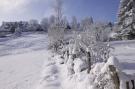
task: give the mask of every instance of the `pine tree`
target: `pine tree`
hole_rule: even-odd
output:
[[[122,39],[134,39],[135,37],[135,0],[121,0],[120,3],[118,17],[118,25],[119,25],[121,30],[120,33]]]

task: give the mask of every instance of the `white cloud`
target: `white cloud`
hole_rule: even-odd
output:
[[[3,13],[8,13],[18,9],[18,10],[28,3],[29,3],[28,0],[0,0],[0,12]]]
[[[45,6],[46,4],[50,4],[48,3],[54,0],[0,0],[0,12],[6,13],[9,12],[7,13],[17,10],[19,11],[20,9],[20,11],[25,8],[29,6],[29,4],[33,3],[34,2],[45,2]]]
[[[0,0],[0,22],[5,21],[15,21],[22,20],[37,19],[41,19],[41,18],[50,16],[53,12],[51,6],[54,1],[55,0]]]

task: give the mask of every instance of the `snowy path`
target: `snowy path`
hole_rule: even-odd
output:
[[[41,79],[40,78],[40,73],[42,70],[42,66],[45,59],[46,61],[47,53],[48,52],[43,51],[39,51],[37,52],[33,52],[25,54],[14,55],[2,57],[0,59],[0,89],[33,89],[35,84],[37,84],[37,80]]]
[[[47,50],[48,40],[47,34],[31,33],[28,34],[24,33],[21,37],[13,39],[0,39],[0,89],[62,89],[61,87],[59,69],[55,63],[53,59],[51,59],[51,53]]]
[[[40,79],[40,73],[43,69],[42,68],[44,61],[47,61],[48,56],[50,56],[50,54],[47,49],[48,41],[47,35],[43,34],[33,33],[29,34],[23,34],[23,36],[15,39],[7,40],[0,39],[0,56],[1,54],[0,61],[0,89],[33,89]]]

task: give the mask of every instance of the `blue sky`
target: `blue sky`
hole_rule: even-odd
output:
[[[47,17],[51,15],[53,11],[52,9],[52,5],[54,1],[55,0],[0,0],[0,22],[5,21],[14,21],[36,19],[41,20],[43,17]],[[68,18],[72,18],[70,17],[75,16],[79,19],[81,19],[85,17],[86,16],[91,16],[97,21],[110,21],[115,22],[116,20],[118,10],[119,0],[64,0],[64,6],[63,4],[64,10],[64,15],[68,16]]]
[[[66,13],[70,13],[68,14],[72,16],[73,15],[74,15],[78,17],[78,18],[82,18],[86,16],[92,16],[95,20],[100,21],[114,21],[112,22],[116,21],[117,15],[118,10],[119,0],[67,0],[66,3],[67,1],[67,6],[66,4],[67,9],[68,9]],[[73,3],[71,7],[70,4],[72,3]]]

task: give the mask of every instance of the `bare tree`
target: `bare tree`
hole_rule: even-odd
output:
[[[63,3],[62,0],[55,0],[54,10],[55,14],[56,21],[55,21],[57,25],[61,25],[62,17],[63,17],[62,10]]]
[[[48,33],[50,39],[50,43],[52,47],[54,50],[55,51],[57,52],[59,48],[62,44],[62,43],[64,36],[64,27],[63,20],[62,7],[63,3],[62,0],[55,0],[55,4],[53,8],[54,8],[54,12],[55,12],[54,16],[55,18],[55,22],[52,24],[51,25],[49,30]]]

